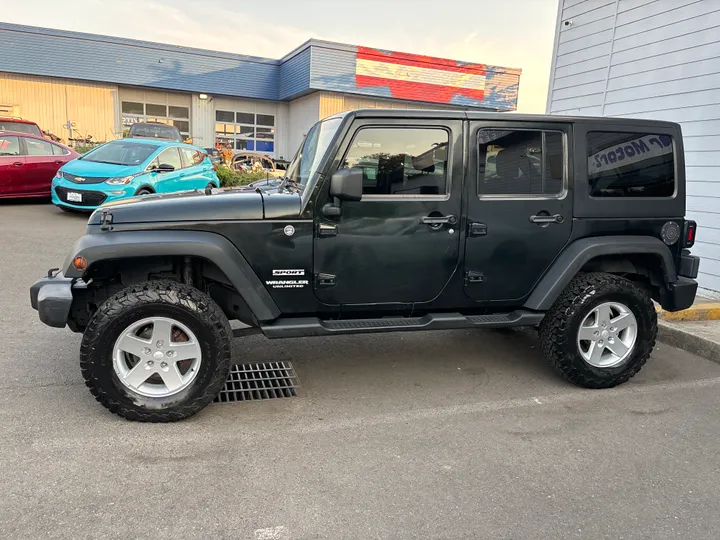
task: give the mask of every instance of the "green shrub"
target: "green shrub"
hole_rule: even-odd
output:
[[[74,147],[74,150],[80,154],[84,154],[89,151],[92,150],[98,146],[99,145],[79,145]]]
[[[216,168],[217,175],[220,181],[221,187],[232,187],[243,186],[259,180],[263,180],[269,177],[266,172],[251,173],[235,171],[224,165],[219,164]]]

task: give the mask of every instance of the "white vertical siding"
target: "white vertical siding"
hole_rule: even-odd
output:
[[[199,99],[199,94],[192,94],[191,119],[191,137],[194,145],[205,148],[211,148],[215,147],[215,117],[213,100],[207,99]]]
[[[41,128],[60,137],[64,142],[68,142],[69,134],[66,124],[69,120],[73,125],[73,138],[92,136],[93,140],[102,142],[117,138],[121,133],[115,111],[118,89],[115,85],[74,80],[0,73],[0,108],[13,115],[37,122]]]
[[[315,92],[308,95],[293,100],[289,102],[288,110],[289,126],[288,138],[290,151],[288,155],[293,155],[300,145],[304,137],[315,122],[316,123],[320,118],[320,92]]]
[[[547,106],[548,113],[617,116],[669,120],[682,124],[686,157],[687,199],[688,218],[698,221],[698,240],[692,252],[701,257],[700,286],[709,291],[720,292],[720,0],[560,0]]]

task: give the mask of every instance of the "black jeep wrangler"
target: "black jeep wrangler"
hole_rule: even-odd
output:
[[[685,175],[681,129],[676,123],[627,119],[532,116],[452,111],[360,110],[326,118],[309,131],[279,188],[185,193],[106,205],[95,211],[60,272],[55,269],[31,287],[31,302],[45,324],[84,333],[80,354],[81,373],[95,397],[113,412],[132,420],[163,422],[187,418],[211,402],[223,386],[231,366],[232,318],[271,338],[455,328],[539,327],[543,353],[563,378],[587,388],[608,388],[627,381],[641,369],[656,343],[657,323],[654,300],[670,312],[687,308],[694,302],[699,259],[690,254],[697,224],[685,219]]]

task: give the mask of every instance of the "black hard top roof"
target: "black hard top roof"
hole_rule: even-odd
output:
[[[352,115],[358,118],[425,118],[496,121],[511,122],[541,122],[550,123],[554,122],[591,124],[642,125],[669,127],[679,125],[672,122],[656,120],[634,118],[571,116],[540,114],[524,114],[509,112],[495,112],[447,110],[395,109],[359,109],[337,114],[332,117],[341,117]]]

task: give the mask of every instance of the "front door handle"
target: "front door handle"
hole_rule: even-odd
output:
[[[457,223],[457,217],[453,215],[446,216],[427,216],[422,218],[421,221],[423,224],[434,225],[441,225],[448,224],[453,225]]]
[[[559,224],[564,221],[564,217],[559,214],[552,215],[546,214],[539,214],[530,216],[529,221],[533,223],[540,224],[553,224],[551,223]]]
[[[13,162],[13,165],[16,166],[23,166],[23,162]]]

